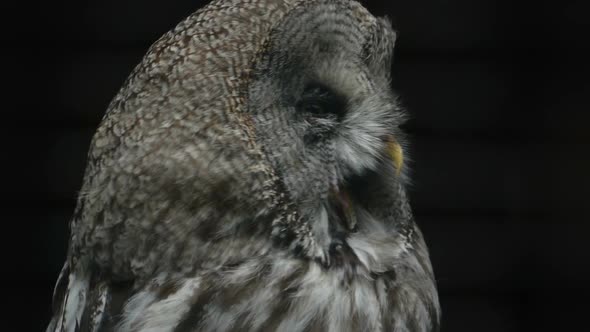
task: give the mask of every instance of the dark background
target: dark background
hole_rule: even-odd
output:
[[[413,118],[407,127],[412,139],[411,155],[414,183],[411,193],[415,214],[430,247],[443,309],[443,331],[562,331],[585,330],[588,320],[590,250],[587,245],[590,225],[590,159],[589,54],[588,13],[583,6],[584,1],[541,1],[447,0],[364,1],[372,13],[390,15],[399,34],[394,69],[394,85]],[[3,267],[1,288],[17,331],[41,331],[49,320],[51,292],[65,256],[68,224],[82,178],[86,152],[92,135],[109,102],[151,43],[205,1],[104,0],[89,2],[4,3],[0,52],[3,87],[2,148],[3,182],[2,237]]]

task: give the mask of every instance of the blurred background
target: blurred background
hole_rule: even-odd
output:
[[[437,278],[443,311],[443,331],[585,331],[590,293],[589,279],[590,191],[590,72],[589,15],[582,1],[430,0],[363,1],[373,13],[390,16],[399,35],[393,70],[394,86],[412,117],[407,127],[412,143],[410,153],[414,181],[411,196],[416,218],[426,236]],[[2,220],[3,290],[16,331],[43,331],[51,314],[51,292],[66,254],[69,221],[81,183],[89,142],[108,104],[152,42],[207,1],[105,0],[88,2],[5,3],[1,52],[4,104],[1,123],[4,176]]]

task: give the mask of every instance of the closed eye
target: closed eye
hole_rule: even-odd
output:
[[[346,102],[344,97],[337,94],[323,84],[316,83],[312,83],[305,88],[300,100],[297,104],[297,109],[303,112],[319,117],[335,117],[339,120],[343,117],[346,112]]]

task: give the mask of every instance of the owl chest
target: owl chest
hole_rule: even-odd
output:
[[[349,331],[383,331],[384,317],[390,317],[388,301],[392,275],[386,275],[370,278],[341,269],[326,269],[318,264],[291,260],[259,263],[250,262],[220,274],[203,275],[197,278],[184,281],[178,288],[177,292],[162,299],[160,303],[168,306],[176,304],[174,311],[178,316],[174,322],[176,331]],[[143,326],[151,326],[150,322]]]

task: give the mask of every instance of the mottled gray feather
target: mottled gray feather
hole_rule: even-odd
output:
[[[72,222],[68,259],[56,287],[54,316],[47,331],[403,331],[422,332],[438,330],[440,311],[434,277],[426,245],[414,221],[404,187],[408,177],[389,153],[392,142],[405,147],[405,138],[399,127],[406,117],[390,87],[390,71],[396,35],[387,19],[375,18],[355,0],[215,0],[159,39],[137,66],[110,105],[92,141],[83,186]]]

